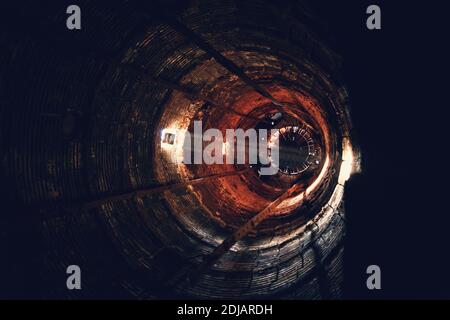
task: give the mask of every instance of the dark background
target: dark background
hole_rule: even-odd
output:
[[[345,247],[345,278],[347,298],[450,298],[449,213],[447,207],[448,195],[447,138],[448,79],[446,75],[448,71],[448,28],[446,24],[445,7],[442,2],[382,1],[310,1],[311,6],[328,22],[328,33],[335,49],[343,56],[345,81],[349,88],[352,110],[352,117],[362,152],[362,173],[352,177],[346,191],[345,198],[348,231]],[[367,30],[365,10],[369,4],[377,4],[381,7],[382,30]],[[367,265],[380,265],[382,290],[368,291],[365,285]]]
[[[447,143],[446,138],[448,98],[448,31],[446,11],[442,1],[327,1],[309,0],[310,5],[326,25],[322,30],[331,45],[344,59],[344,79],[350,94],[353,120],[362,154],[362,172],[352,177],[346,191],[347,235],[345,247],[345,298],[450,298],[449,216],[448,203]],[[21,294],[24,288],[42,285],[33,283],[33,257],[23,256],[24,252],[37,254],[38,244],[28,241],[24,236],[33,237],[34,230],[29,218],[17,215],[18,219],[10,222],[12,227],[20,226],[21,232],[13,239],[14,247],[2,242],[2,277],[13,279],[7,289]],[[382,29],[371,31],[366,28],[366,7],[371,4],[379,4],[382,12]],[[372,264],[380,265],[382,290],[370,291],[366,288],[366,267]],[[19,211],[13,188],[3,181],[0,192],[5,200],[3,209],[10,212]],[[15,19],[9,16],[0,26],[5,27],[4,23]],[[13,272],[17,277],[9,277]],[[21,25],[27,27],[25,20]]]

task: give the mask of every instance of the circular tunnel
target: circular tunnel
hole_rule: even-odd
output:
[[[103,6],[93,1],[80,1],[83,29],[75,32],[64,31],[64,7],[47,9],[45,22],[39,21],[36,28],[21,30],[1,38],[9,68],[2,74],[0,98],[5,102],[1,117],[2,171],[22,207],[23,219],[10,224],[33,224],[34,249],[26,244],[46,286],[37,293],[43,297],[132,298],[279,298],[328,299],[342,297],[345,222],[343,195],[345,182],[358,167],[358,153],[353,141],[347,93],[340,79],[341,60],[314,31],[316,21],[303,2],[291,1],[282,6],[270,1],[213,1],[202,0],[161,5],[122,1]],[[190,164],[171,160],[181,154],[187,132],[193,131],[195,121],[201,121],[204,130],[216,128],[225,134],[226,129],[277,129],[280,133],[280,165],[276,174],[263,176],[258,165],[242,164]],[[82,267],[84,283],[81,293],[64,290],[65,269],[73,263]],[[230,150],[224,145],[224,156]]]

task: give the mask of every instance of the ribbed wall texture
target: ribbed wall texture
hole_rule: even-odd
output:
[[[339,298],[342,294],[342,243],[345,233],[342,201],[343,183],[340,177],[345,142],[351,133],[346,91],[339,79],[340,60],[311,29],[314,22],[300,2],[241,1],[201,0],[170,6],[163,11],[155,4],[121,1],[103,5],[96,1],[77,1],[82,10],[82,31],[65,30],[65,3],[46,8],[31,4],[37,23],[35,29],[18,28],[0,34],[2,65],[8,66],[0,74],[2,172],[11,192],[23,208],[23,217],[11,224],[32,224],[39,241],[27,247],[45,285],[37,290],[41,297],[94,298],[159,298],[180,297],[203,298]],[[167,160],[161,145],[161,129],[173,126],[182,129],[192,128],[192,120],[203,120],[204,128],[252,128],[259,122],[235,112],[262,118],[277,107],[219,62],[193,38],[179,30],[178,23],[194,32],[276,99],[285,103],[286,118],[309,120],[317,132],[323,155],[329,162],[317,190],[303,203],[292,198],[258,226],[257,230],[238,242],[194,281],[177,276],[185,270],[193,270],[225,239],[249,219],[266,207],[286,190],[281,174],[263,182],[254,170],[235,176],[212,179],[200,184],[154,194],[103,202],[95,207],[84,207],[83,203],[132,191],[235,170],[234,165],[176,165]],[[66,266],[79,264],[83,271],[83,291],[77,292],[65,290]],[[309,184],[318,178],[318,168],[304,184]],[[174,87],[181,86],[197,94],[190,95]]]

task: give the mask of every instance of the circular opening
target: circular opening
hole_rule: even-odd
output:
[[[316,153],[315,148],[315,143],[308,129],[304,126],[288,126],[280,129],[279,142],[279,170],[283,173],[291,175],[297,175],[303,172],[309,168],[313,162],[319,160],[312,160]]]

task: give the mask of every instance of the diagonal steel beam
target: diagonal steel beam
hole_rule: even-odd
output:
[[[286,199],[302,189],[302,184],[295,184],[271,203],[264,209],[258,213],[215,248],[212,253],[205,257],[201,263],[191,271],[183,271],[169,279],[172,284],[184,279],[183,278],[187,275],[186,279],[194,283],[199,276],[203,273],[217,261],[221,257],[233,247],[233,245],[250,233],[256,230],[257,226],[271,215],[279,204]]]
[[[253,169],[247,166],[246,168],[234,171],[220,173],[202,177],[195,178],[190,180],[174,183],[152,187],[139,189],[112,195],[107,195],[101,196],[96,199],[85,201],[74,201],[66,203],[62,202],[41,206],[41,209],[50,209],[60,207],[70,210],[79,209],[87,210],[95,208],[106,203],[130,199],[136,197],[140,197],[157,194],[165,191],[179,189],[191,185],[196,185],[204,183],[211,180],[232,176],[240,175]]]
[[[194,43],[201,49],[207,53],[212,57],[222,66],[226,69],[233,74],[237,76],[245,83],[252,88],[262,96],[270,100],[275,104],[280,105],[281,107],[282,103],[275,99],[266,89],[261,86],[255,81],[248,76],[243,70],[232,61],[228,59],[224,56],[205,40],[199,35],[191,30],[179,21],[175,19],[167,19],[167,22],[178,32],[184,35]]]
[[[246,84],[251,87],[262,96],[268,99],[278,106],[282,106],[283,104],[277,100],[264,88],[251,78],[237,65],[232,61],[225,57],[200,35],[189,28],[168,12],[164,6],[158,3],[153,9],[153,12],[147,12],[148,16],[158,18],[169,25],[176,31],[185,37],[205,52],[215,59],[215,61],[230,72],[238,77]]]
[[[221,107],[217,102],[206,95],[202,94],[201,92],[195,91],[187,87],[167,80],[159,76],[158,77],[154,76],[145,70],[141,68],[134,65],[128,64],[117,64],[117,67],[122,68],[135,75],[143,78],[155,83],[157,83],[166,88],[174,90],[184,94],[188,98],[192,100],[201,100],[205,101],[218,108],[221,108]],[[222,108],[224,112],[232,113],[241,117],[248,118],[260,122],[269,122],[265,119],[261,119],[254,117],[248,115],[234,110],[229,108]]]
[[[83,206],[84,208],[89,209],[97,207],[107,202],[124,200],[136,197],[141,197],[149,195],[157,194],[168,190],[172,190],[181,188],[190,185],[197,185],[215,179],[232,176],[240,175],[253,169],[248,167],[240,170],[211,175],[197,178],[186,181],[164,185],[159,186],[150,188],[146,188],[133,191],[116,195],[106,197],[96,200],[84,203]]]

